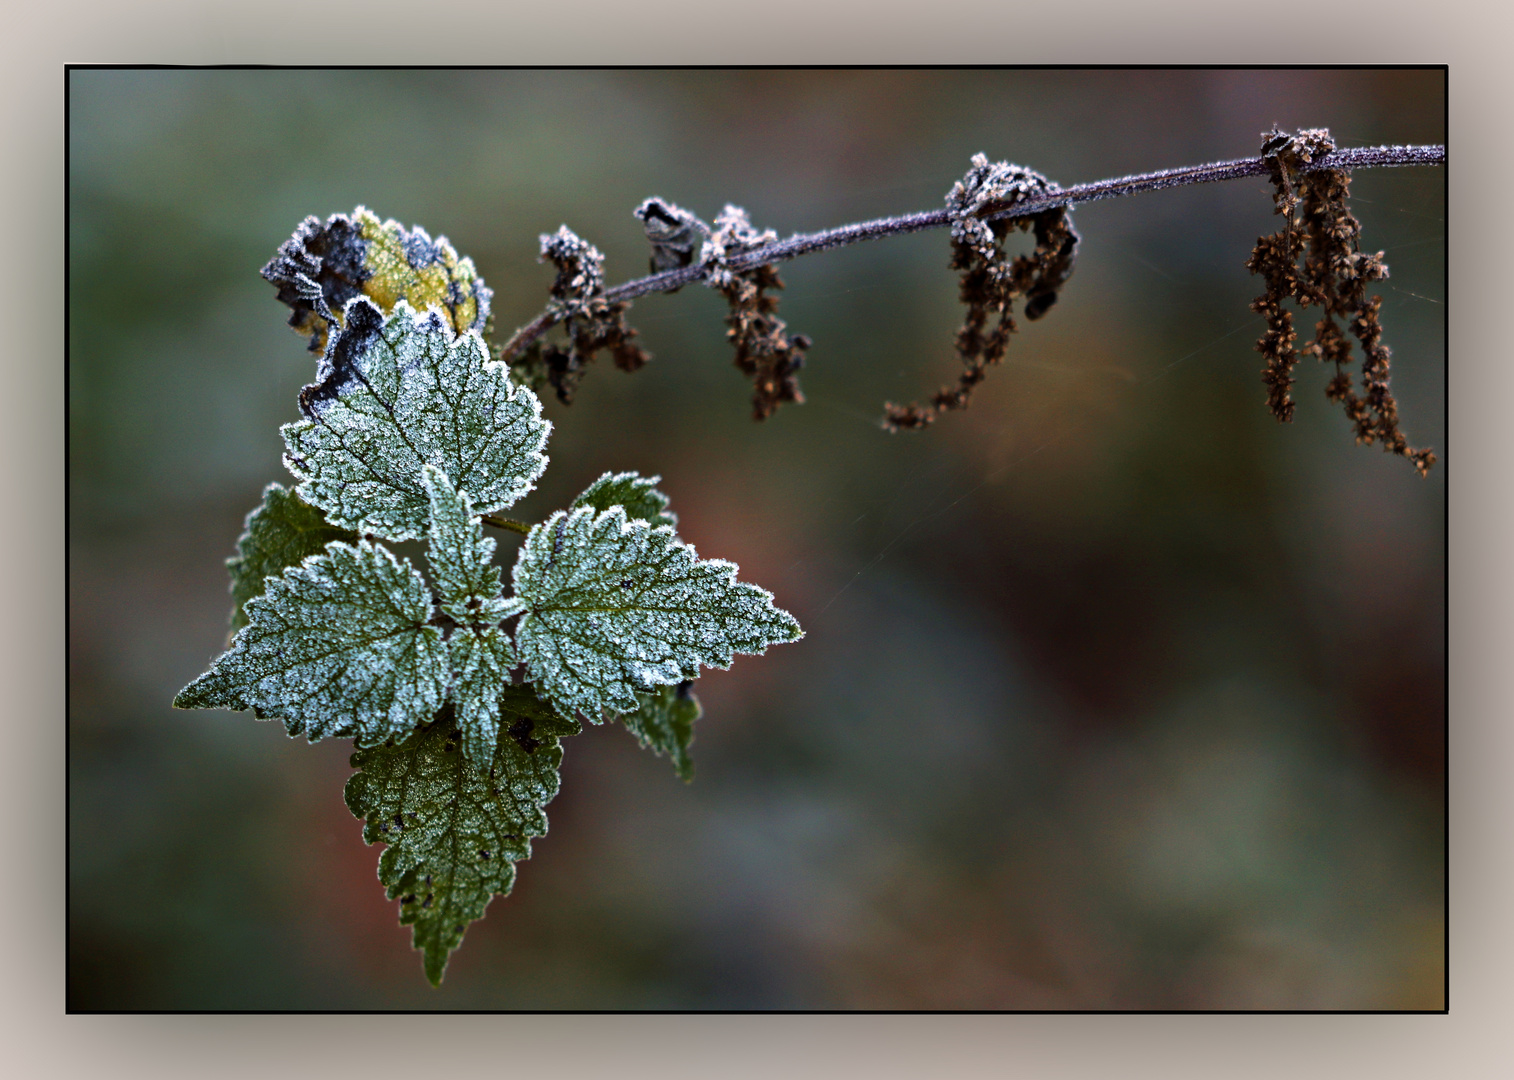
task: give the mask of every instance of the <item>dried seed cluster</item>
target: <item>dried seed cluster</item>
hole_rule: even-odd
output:
[[[1367,285],[1389,276],[1381,255],[1360,251],[1360,225],[1347,208],[1349,172],[1315,166],[1336,147],[1325,129],[1265,133],[1262,154],[1274,183],[1276,211],[1285,219],[1277,234],[1260,238],[1246,266],[1266,280],[1266,292],[1251,305],[1268,323],[1256,347],[1267,358],[1263,373],[1269,409],[1283,422],[1293,419],[1293,371],[1303,351],[1336,365],[1326,396],[1342,405],[1359,440],[1408,458],[1424,476],[1437,458],[1429,449],[1411,449],[1400,430],[1396,403],[1389,389],[1390,350],[1382,343],[1379,296],[1367,297]],[[1073,270],[1080,239],[1066,204],[1013,217],[1017,204],[1072,195],[1038,172],[979,154],[945,198],[952,242],[951,268],[961,273],[959,295],[968,312],[954,339],[961,370],[954,385],[943,387],[926,403],[884,404],[886,430],[926,428],[944,411],[965,408],[990,367],[1002,361],[1016,324],[1012,305],[1022,299],[1024,317],[1036,321],[1052,307]],[[772,262],[738,269],[741,258],[777,240],[776,232],[756,228],[743,208],[727,204],[712,226],[665,199],[651,197],[634,209],[651,247],[652,274],[690,268],[728,301],[727,337],[735,346],[735,365],[754,382],[754,418],[766,419],[784,402],[804,402],[797,378],[811,344],[807,336],[788,333],[773,293],[784,286]],[[623,318],[628,304],[605,301],[601,253],[565,228],[542,238],[542,257],[559,268],[544,326],[562,320],[568,331],[569,348],[534,341],[509,362],[515,378],[535,388],[549,382],[567,403],[594,352],[609,347],[622,370],[634,371],[649,359]],[[1300,351],[1286,299],[1324,309],[1313,340]],[[1346,368],[1352,354],[1347,330],[1363,350],[1360,397]],[[1014,232],[1031,232],[1035,249],[1010,259],[1004,243]]]
[[[1360,224],[1348,210],[1349,172],[1332,169],[1304,170],[1335,147],[1327,129],[1303,129],[1292,135],[1275,130],[1263,134],[1262,155],[1270,167],[1276,211],[1285,221],[1277,233],[1259,238],[1246,267],[1264,278],[1266,290],[1250,307],[1266,319],[1267,330],[1255,346],[1266,360],[1262,376],[1268,392],[1267,405],[1280,422],[1290,422],[1294,413],[1292,370],[1299,360],[1291,314],[1282,304],[1291,297],[1300,307],[1319,306],[1323,311],[1314,339],[1302,351],[1335,365],[1335,374],[1326,387],[1326,397],[1342,405],[1361,444],[1381,443],[1385,451],[1407,457],[1423,477],[1437,459],[1432,450],[1410,448],[1398,425],[1398,408],[1389,388],[1390,350],[1381,342],[1380,296],[1366,297],[1367,284],[1389,277],[1381,252],[1370,254],[1360,251]],[[1349,370],[1351,344],[1337,319],[1344,321],[1362,348],[1362,397],[1357,397]]]
[[[990,163],[984,154],[976,154],[964,179],[956,183],[945,199],[953,217],[951,269],[962,271],[960,297],[969,311],[955,338],[956,352],[964,367],[955,387],[943,387],[927,405],[885,403],[885,427],[892,431],[927,427],[944,410],[966,408],[974,390],[986,377],[987,367],[1001,362],[1016,324],[1012,314],[1013,300],[1026,297],[1024,315],[1036,321],[1056,302],[1058,291],[1072,273],[1079,239],[1065,205],[1026,217],[985,220],[987,215],[999,212],[1027,199],[1056,192],[1060,188],[1035,171],[1004,162]],[[1009,260],[1002,244],[1009,233],[1031,229],[1037,245],[1031,253]],[[993,314],[998,320],[991,330],[987,327]]]
[[[729,258],[777,240],[777,234],[771,230],[757,231],[744,209],[728,204],[715,220],[715,228],[701,250],[701,263],[706,269],[705,282],[725,296],[730,306],[727,337],[735,347],[734,364],[754,381],[753,414],[758,421],[768,418],[784,402],[804,403],[797,377],[812,342],[805,334],[787,335],[785,322],[776,315],[779,300],[768,291],[784,288],[774,265],[768,264],[737,272],[728,267]]]
[[[634,343],[637,333],[624,319],[631,302],[608,303],[604,298],[603,255],[593,245],[580,238],[564,225],[554,234],[541,234],[541,260],[553,262],[558,274],[551,289],[552,300],[564,314],[563,324],[569,339],[567,348],[549,343],[524,360],[526,366],[537,366],[562,402],[569,404],[587,365],[600,350],[609,349],[617,367],[631,373],[649,361],[651,355]]]

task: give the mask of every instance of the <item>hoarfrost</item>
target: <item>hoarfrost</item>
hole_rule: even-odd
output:
[[[362,540],[356,546],[338,542],[267,582],[266,592],[245,605],[249,624],[236,635],[231,648],[174,699],[176,708],[254,709],[260,717],[282,718],[291,734],[304,733],[312,741],[329,736],[354,737],[366,744],[407,732],[430,719],[444,701],[448,680],[447,648],[439,628],[427,625],[432,611],[428,588],[419,573],[384,549]]]
[[[306,387],[299,396],[307,419],[283,426],[286,465],[299,480],[299,496],[323,509],[332,523],[399,541],[424,536],[431,504],[421,476],[424,465],[436,466],[473,499],[473,509],[483,514],[508,507],[530,491],[547,464],[544,447],[551,428],[534,393],[510,380],[507,365],[490,360],[487,346],[475,331],[454,335],[436,310],[419,315],[402,299],[388,318],[365,296],[348,302],[344,328],[333,339],[322,360],[318,382]]]
[[[624,507],[615,506],[600,514],[591,507],[557,512],[529,533],[513,570],[515,596],[510,609],[525,611],[516,629],[516,645],[538,691],[567,716],[579,711],[592,722],[599,722],[601,709],[628,714],[640,708],[637,693],[695,678],[701,665],[728,668],[735,653],[761,654],[769,644],[797,640],[803,633],[791,615],[774,606],[770,592],[735,579],[736,565],[724,560],[698,560],[694,548],[677,540],[672,530],[629,519]]]
[[[310,339],[309,350],[318,354],[325,350],[331,329],[341,327],[348,300],[365,294],[387,314],[401,298],[418,310],[438,306],[455,332],[488,330],[492,292],[479,277],[471,259],[459,256],[444,236],[433,240],[423,229],[405,230],[396,220],[382,220],[361,205],[351,215],[335,214],[323,224],[317,218],[308,216],[262,271],[262,276],[278,288],[278,299],[292,308],[290,325]]]
[[[645,234],[652,248],[649,266],[652,273],[688,266],[693,261],[696,244],[709,235],[709,227],[694,214],[658,197],[652,197],[643,201],[632,213],[643,223]]]
[[[662,479],[658,476],[645,478],[634,472],[612,473],[606,472],[575,499],[570,508],[591,507],[598,511],[605,511],[615,505],[623,506],[629,519],[646,521],[653,527],[663,526],[676,527],[677,516],[666,510],[670,499],[654,487]]]
[[[454,704],[456,721],[461,731],[465,752],[475,764],[486,765],[499,733],[501,712],[499,695],[510,683],[510,672],[515,664],[515,654],[508,637],[498,629],[459,628],[448,641],[448,653],[453,679],[449,694]]]
[[[506,608],[502,596],[500,569],[491,562],[496,543],[494,539],[484,536],[480,520],[472,511],[472,501],[468,493],[454,488],[445,473],[430,464],[423,468],[422,482],[430,500],[430,514],[428,560],[439,592],[443,611],[459,622],[468,625],[498,624]]]

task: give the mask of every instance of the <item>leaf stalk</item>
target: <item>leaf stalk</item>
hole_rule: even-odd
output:
[[[528,535],[532,527],[527,523],[494,515],[481,515],[481,521],[485,524],[498,528],[515,532],[524,535]]]

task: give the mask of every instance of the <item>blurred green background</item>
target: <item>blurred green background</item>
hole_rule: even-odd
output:
[[[607,469],[657,473],[701,555],[733,559],[801,620],[809,636],[701,679],[693,785],[612,726],[570,740],[549,832],[431,990],[341,795],[350,744],[295,742],[248,715],[173,712],[169,699],[222,648],[229,602],[223,562],[265,483],[286,480],[277,430],[315,366],[257,271],[302,218],[364,206],[451,239],[493,286],[498,341],[542,308],[552,271],[537,262],[537,236],[565,223],[604,250],[611,283],[646,272],[635,204],[655,193],[711,218],[730,201],[782,235],[937,205],[976,151],[1034,167],[1062,184],[1254,154],[1268,127],[1328,126],[1341,146],[1445,142],[1443,72],[427,72],[75,70],[70,76],[70,1006],[76,1009],[1438,1008],[1443,1006],[1445,718],[1444,170],[1364,170],[1352,185],[1366,249],[1387,251],[1383,318],[1405,434],[1443,454],[1431,477],[1353,440],[1316,364],[1300,365],[1297,421],[1281,426],[1265,410],[1246,256],[1273,219],[1267,185],[1259,179],[1109,200],[1074,212],[1084,240],[1076,273],[1049,316],[1022,329],[971,407],[924,432],[889,436],[877,426],[883,400],[921,399],[954,376],[950,337],[960,319],[944,231],[875,242],[786,264],[782,315],[815,342],[802,382],[809,402],[756,425],[724,339],[720,298],[698,286],[637,301],[630,318],[656,359],[632,377],[601,361],[570,408],[549,399],[551,468],[517,514],[538,521]]]

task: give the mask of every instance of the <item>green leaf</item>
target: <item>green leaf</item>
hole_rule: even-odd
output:
[[[501,727],[528,753],[544,739],[568,737],[582,733],[582,725],[575,719],[566,718],[540,699],[530,684],[519,684],[504,687],[499,697],[502,714]]]
[[[654,527],[663,526],[676,527],[677,519],[675,515],[665,511],[670,499],[654,487],[661,477],[644,478],[635,472],[613,473],[606,472],[575,499],[570,509],[588,506],[602,512],[615,505],[623,505],[630,520],[644,520]]]
[[[469,494],[455,490],[444,473],[429,464],[423,468],[423,482],[432,503],[428,558],[445,613],[460,623],[447,642],[452,679],[449,695],[454,704],[466,754],[478,765],[486,766],[493,753],[499,729],[501,691],[510,684],[510,673],[517,661],[509,638],[498,626],[506,606],[501,594],[500,571],[491,561],[496,541],[484,536],[479,519],[472,515]]]
[[[234,604],[230,621],[232,635],[247,624],[245,604],[265,591],[265,578],[279,576],[286,568],[300,564],[308,556],[322,552],[329,541],[355,542],[358,536],[354,531],[329,525],[319,510],[278,484],[271,484],[264,490],[262,503],[246,517],[245,530],[238,541],[238,555],[227,560]]]
[[[283,426],[286,465],[299,480],[299,496],[324,510],[331,522],[398,541],[426,535],[431,503],[422,478],[424,465],[437,466],[457,488],[469,492],[476,513],[507,508],[531,490],[548,462],[542,451],[550,431],[535,394],[510,380],[505,364],[490,360],[487,346],[475,331],[454,335],[435,308],[420,316],[402,300],[387,319],[366,296],[348,301],[344,329],[334,337],[321,361],[319,381],[304,388],[299,398],[306,420]]]
[[[400,924],[414,924],[413,946],[424,951],[424,972],[433,985],[439,985],[450,953],[461,944],[467,924],[480,918],[493,895],[509,893],[515,878],[514,862],[530,857],[530,838],[546,834],[547,821],[542,809],[558,792],[562,751],[556,738],[544,738],[529,752],[507,735],[499,738],[489,767],[477,767],[461,752],[460,733],[454,724],[439,719],[391,745],[356,750],[350,762],[359,771],[346,782],[345,801],[354,815],[365,820],[363,840],[388,844],[380,857],[378,875],[390,899],[400,898]]]
[[[529,532],[513,570],[515,594],[509,610],[524,612],[516,628],[516,646],[539,693],[567,716],[579,712],[597,724],[602,709],[629,714],[639,709],[638,693],[697,677],[700,665],[728,668],[735,653],[760,654],[771,644],[799,639],[803,633],[792,616],[774,606],[770,592],[735,579],[736,565],[723,560],[699,561],[693,548],[677,540],[671,530],[628,518],[624,508],[616,506],[600,514],[590,507],[555,514]]]
[[[455,706],[457,723],[462,732],[465,752],[475,764],[486,765],[498,735],[500,719],[500,695],[510,683],[510,671],[515,665],[515,655],[508,636],[497,628],[477,629],[459,626],[448,639],[448,655],[453,679],[449,695]]]
[[[662,686],[653,692],[638,695],[640,706],[635,712],[622,714],[619,718],[645,748],[650,748],[660,756],[670,756],[679,777],[686,781],[692,780],[694,766],[687,752],[693,738],[693,724],[702,714],[701,706],[690,690],[691,683],[687,681],[673,686]]]
[[[175,708],[254,709],[260,717],[283,718],[291,735],[303,732],[313,741],[326,736],[352,736],[367,744],[408,731],[430,718],[443,703],[448,683],[448,650],[439,628],[430,625],[431,595],[421,576],[386,550],[364,541],[354,546],[338,542],[267,583],[266,592],[246,605],[249,624],[237,634],[230,649],[174,699]]]
[[[422,481],[430,501],[430,515],[428,561],[446,613],[461,623],[469,625],[499,624],[506,606],[502,596],[500,568],[492,563],[496,540],[484,536],[480,519],[472,513],[471,496],[454,488],[445,473],[430,464],[423,467]]]

